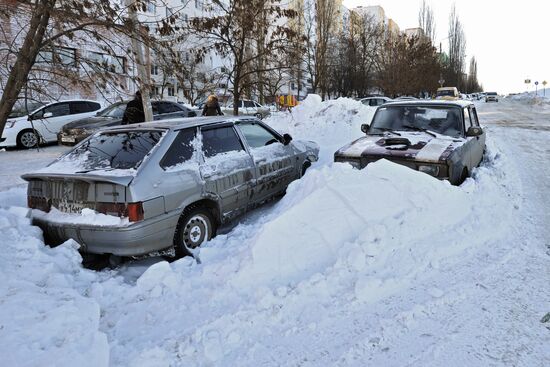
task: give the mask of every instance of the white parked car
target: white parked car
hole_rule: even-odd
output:
[[[271,112],[269,108],[262,105],[254,101],[250,100],[241,100],[239,107],[239,115],[255,116],[257,118],[262,119],[270,115]],[[222,112],[226,115],[233,115],[233,103],[229,102],[226,106],[222,106]]]
[[[86,100],[68,100],[48,104],[35,110],[30,114],[16,118],[8,119],[0,140],[0,147],[10,147],[31,148],[41,143],[53,142],[57,141],[57,135],[65,124],[80,119],[92,116],[102,107],[100,103],[96,101]]]

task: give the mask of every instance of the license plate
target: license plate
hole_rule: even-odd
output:
[[[75,138],[71,137],[62,136],[61,139],[62,142],[66,142],[73,143],[75,142]]]
[[[80,214],[82,210],[83,209],[87,207],[83,204],[78,203],[64,202],[63,201],[53,205],[60,211],[66,213]]]

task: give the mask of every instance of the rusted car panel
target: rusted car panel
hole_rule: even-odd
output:
[[[29,207],[43,210],[32,216],[35,223],[41,227],[48,243],[59,244],[71,238],[80,243],[84,252],[125,256],[141,256],[150,253],[168,250],[173,247],[176,227],[183,212],[190,208],[207,205],[217,223],[224,223],[284,191],[289,183],[301,176],[303,166],[317,160],[319,147],[313,142],[292,142],[290,137],[280,135],[258,120],[250,117],[211,117],[169,121],[111,128],[97,133],[79,144],[75,148],[41,171],[23,176],[28,182]],[[105,162],[92,157],[95,152],[108,152],[111,146],[85,146],[95,139],[97,144],[128,134],[150,134],[156,138],[144,150],[142,141],[123,142],[123,149],[112,154],[111,166],[119,158],[121,166],[117,170],[110,166],[65,169],[67,157],[84,155],[82,162]],[[57,221],[42,212],[53,208],[62,213],[78,213],[83,209],[91,209],[97,212],[125,218],[126,222],[114,225],[98,225]],[[251,135],[243,132],[245,128],[259,131],[274,140],[264,147],[253,146],[253,140],[262,134]],[[134,149],[139,149],[139,155],[128,157]],[[229,137],[233,145],[228,147]]]
[[[360,169],[371,163],[381,159],[386,159],[429,174],[440,179],[445,179],[454,184],[460,184],[481,161],[485,145],[485,134],[479,124],[475,107],[472,103],[460,101],[454,102],[443,102],[420,101],[416,102],[406,102],[390,103],[379,108],[373,119],[373,124],[366,130],[366,135],[339,149],[334,156],[335,162],[347,162]],[[447,119],[455,118],[456,126],[450,131],[442,129],[438,132],[429,129],[431,123],[435,126],[442,127],[447,121],[443,118],[432,119],[406,116],[412,125],[397,126],[396,129],[377,126],[377,115],[380,110],[393,108],[408,111],[417,111],[422,114],[431,109],[445,115]],[[392,126],[390,121],[388,126]],[[474,129],[477,133],[473,134]]]

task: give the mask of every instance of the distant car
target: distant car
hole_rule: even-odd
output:
[[[438,88],[436,94],[436,100],[456,100],[461,99],[461,95],[456,87],[441,87],[443,88]]]
[[[33,212],[33,223],[41,227],[47,243],[55,245],[72,238],[80,244],[82,252],[96,254],[112,254],[120,256],[139,256],[156,253],[184,256],[213,237],[218,226],[284,192],[291,182],[303,176],[307,168],[318,159],[318,144],[308,141],[293,142],[289,134],[281,135],[254,117],[216,117],[183,119],[119,126],[99,131],[45,168],[36,173],[22,175],[28,183],[28,207],[41,210]],[[78,221],[84,210],[94,216],[96,212],[110,215],[108,223],[90,220]]]
[[[377,97],[371,97],[363,98],[359,101],[365,105],[376,107],[392,101],[392,99],[387,97],[381,96]]]
[[[498,102],[498,96],[496,92],[488,92],[485,97],[485,102]]]
[[[31,148],[41,143],[55,142],[57,139],[57,135],[64,125],[72,121],[80,119],[94,115],[96,111],[101,110],[101,105],[98,101],[82,100],[66,100],[68,101],[54,102],[34,110],[30,115],[8,120],[0,140],[0,147],[11,147],[16,146],[22,148]]]
[[[475,106],[470,101],[420,101],[416,102],[395,102],[381,106],[377,110],[370,125],[363,125],[362,130],[366,135],[343,147],[334,154],[334,162],[348,162],[354,167],[360,169],[380,159],[386,159],[441,179],[447,180],[456,185],[461,184],[481,162],[485,148],[485,133],[480,126]]]
[[[126,102],[119,102],[111,105],[93,116],[66,124],[58,135],[58,143],[65,145],[75,145],[95,132],[99,129],[112,126],[120,125],[126,108]],[[187,107],[177,103],[168,101],[151,101],[154,120],[160,120],[185,117],[196,117],[196,112]]]
[[[240,100],[239,105],[238,112],[239,110],[239,115],[246,116],[253,116],[257,118],[262,119],[270,115],[272,113],[268,107],[263,106],[257,102],[250,100]],[[222,111],[225,115],[233,115],[233,103],[231,102],[226,105],[221,107]]]

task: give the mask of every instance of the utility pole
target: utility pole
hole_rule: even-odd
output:
[[[136,58],[136,64],[138,76],[139,86],[141,93],[144,112],[146,122],[153,121],[152,109],[150,100],[149,81],[142,44],[138,41],[138,37],[141,33],[141,30],[136,28],[138,25],[138,19],[135,4],[135,0],[126,0],[126,4],[128,11],[129,17],[133,25],[133,36],[131,40],[132,48]]]

